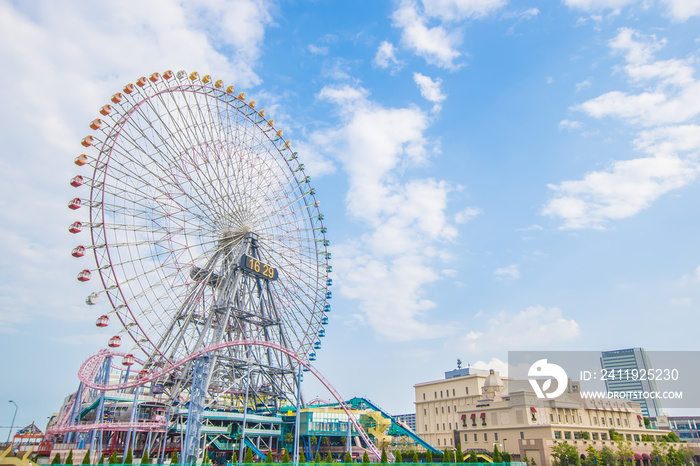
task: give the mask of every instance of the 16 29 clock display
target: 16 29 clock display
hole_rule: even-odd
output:
[[[247,255],[243,255],[241,258],[240,266],[247,273],[258,276],[265,279],[272,280],[277,280],[278,276],[278,270],[259,260]]]

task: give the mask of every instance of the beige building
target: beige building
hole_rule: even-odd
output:
[[[443,380],[415,384],[416,426],[416,431],[425,441],[442,450],[446,448],[454,448],[454,433],[460,422],[461,411],[469,406],[474,406],[482,396],[482,389],[489,374],[488,371],[469,368],[446,372]]]
[[[445,380],[415,384],[418,433],[428,442],[440,449],[453,449],[458,442],[463,453],[472,450],[492,452],[496,443],[500,450],[510,453],[514,461],[522,461],[525,454],[540,466],[550,466],[552,448],[562,441],[574,445],[581,455],[586,455],[586,450],[591,444],[597,451],[606,446],[617,452],[616,444],[610,439],[611,429],[630,442],[638,466],[651,466],[650,457],[654,443],[642,440],[642,436],[658,437],[669,432],[645,429],[640,404],[618,399],[586,398],[581,396],[579,383],[570,381],[564,394],[554,399],[539,399],[528,385],[502,379],[493,371],[489,372],[468,370],[447,372]],[[700,454],[700,444],[685,444],[693,449],[696,454]],[[508,391],[509,383],[512,391]]]

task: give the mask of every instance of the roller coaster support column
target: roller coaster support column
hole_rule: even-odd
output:
[[[243,459],[243,447],[245,439],[246,427],[246,421],[248,405],[251,366],[253,361],[251,356],[250,349],[248,350],[247,369],[246,387],[245,396],[243,410],[243,416],[241,429],[240,434],[240,443],[239,450],[238,465],[241,466]]]
[[[182,454],[183,458],[183,465],[195,464],[198,458],[202,424],[202,417],[207,389],[206,384],[208,375],[210,359],[209,355],[205,354],[196,359],[193,366],[193,376],[186,428],[185,436]]]
[[[124,451],[122,464],[126,464],[125,463],[129,448],[131,448],[133,455],[133,447],[137,432],[135,429],[129,428],[126,435],[124,447]],[[138,418],[138,409],[139,411],[138,399],[140,387],[134,387],[134,400],[132,405],[132,409],[130,419],[130,424],[133,425]]]
[[[171,405],[169,405],[168,408],[165,419],[165,427],[163,435],[162,443],[159,454],[158,459],[158,464],[164,464],[165,453],[167,438],[168,430],[170,419]]]
[[[91,451],[94,455],[96,452],[96,440],[99,435],[98,449],[101,455],[103,448],[102,442],[103,438],[103,430],[96,429],[91,432]],[[99,379],[103,385],[108,385],[109,381],[112,357],[105,358],[101,371],[101,377]],[[100,395],[100,399],[96,414],[96,423],[103,423],[105,398],[105,391],[102,391]]]

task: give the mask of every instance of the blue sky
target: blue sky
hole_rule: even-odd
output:
[[[509,2],[505,0],[305,1],[215,1],[93,2],[0,0],[0,51],[3,103],[0,107],[0,191],[6,201],[0,211],[0,348],[4,375],[0,388],[0,426],[8,426],[17,401],[19,426],[35,421],[41,426],[77,383],[76,372],[82,361],[104,345],[111,334],[93,326],[100,311],[83,304],[90,287],[74,280],[81,266],[69,255],[76,239],[66,231],[74,217],[65,205],[75,195],[67,181],[77,173],[72,162],[97,110],[125,84],[155,71],[184,69],[209,74],[246,92],[289,136],[312,177],[329,226],[335,283],[331,323],[316,365],[344,397],[366,396],[394,414],[413,411],[413,384],[439,378],[457,362],[502,369],[508,350],[606,350],[636,346],[654,350],[697,350],[698,304],[700,297],[699,221],[700,81],[698,70],[700,6],[699,0],[567,0],[560,2]],[[317,382],[305,382],[306,398],[329,397]]]

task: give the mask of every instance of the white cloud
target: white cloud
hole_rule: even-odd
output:
[[[530,231],[541,230],[545,229],[541,226],[536,224],[531,225],[531,226],[523,228],[517,228],[516,231]]]
[[[430,324],[425,317],[428,313],[436,304],[423,296],[425,287],[442,278],[433,262],[441,244],[456,237],[457,231],[446,215],[448,197],[453,188],[446,182],[429,178],[408,178],[400,173],[425,162],[430,155],[424,133],[428,126],[428,116],[417,108],[385,108],[370,100],[366,90],[349,86],[325,87],[318,93],[318,98],[335,104],[340,108],[341,124],[335,128],[320,130],[310,137],[322,152],[332,154],[348,177],[349,188],[346,197],[348,212],[368,228],[359,238],[334,247],[333,255],[341,278],[340,295],[359,301],[358,307],[367,322],[377,333],[393,340],[407,340],[433,337],[450,330],[441,324]]]
[[[491,358],[488,362],[479,360],[469,366],[476,369],[486,370],[488,371],[492,369],[496,372],[502,377],[508,377],[508,363],[497,358]]]
[[[681,298],[672,298],[669,300],[669,304],[673,306],[676,306],[683,307],[692,305],[693,301],[693,299],[689,297],[683,297]]]
[[[484,353],[500,351],[504,348],[511,350],[524,350],[536,348],[542,348],[561,343],[567,343],[578,338],[581,332],[578,323],[572,319],[565,318],[561,310],[557,308],[547,308],[543,306],[531,306],[526,309],[517,313],[500,312],[489,318],[484,328],[477,331],[471,331],[462,337],[456,345],[464,351]],[[488,312],[483,315],[488,317]]]
[[[694,16],[700,16],[700,0],[661,0],[661,2],[667,6],[667,10],[672,19],[680,22],[685,21]]]
[[[571,8],[587,11],[595,11],[605,9],[609,9],[618,10],[637,1],[635,0],[564,0],[564,3]]]
[[[614,161],[606,169],[587,173],[582,179],[547,185],[554,195],[542,210],[543,214],[558,217],[564,221],[561,229],[604,228],[608,221],[630,217],[644,209],[665,193],[682,187],[696,180],[699,172],[700,138],[698,126],[688,122],[700,114],[700,82],[694,78],[693,59],[654,61],[654,54],[664,46],[667,41],[652,36],[646,37],[629,28],[622,28],[609,44],[613,52],[624,57],[626,64],[622,69],[634,85],[645,85],[645,90],[637,94],[615,91],[609,92],[574,107],[594,118],[613,117],[641,127],[634,142],[637,151],[645,153],[644,157],[628,160]],[[569,120],[562,120],[559,128],[570,128],[574,126]]]
[[[318,46],[313,44],[309,44],[308,49],[312,54],[319,55],[327,55],[329,52],[329,48],[326,46]]]
[[[418,12],[416,4],[410,0],[404,0],[396,11],[392,15],[393,25],[402,29],[401,42],[404,46],[423,58],[429,63],[446,69],[455,70],[461,66],[454,62],[462,55],[457,49],[462,44],[462,34],[456,30],[449,30],[443,26],[427,27],[428,20]]]
[[[456,214],[455,219],[455,223],[459,224],[463,224],[468,222],[477,216],[483,213],[482,209],[474,207],[467,207]]]
[[[462,21],[466,19],[474,19],[483,18],[506,5],[506,0],[422,0],[425,12],[429,17],[438,18],[444,21]],[[534,10],[537,14],[537,9],[534,8],[527,11]]]
[[[413,76],[414,81],[418,86],[421,94],[425,99],[435,104],[432,109],[433,113],[438,113],[441,109],[440,103],[445,100],[446,96],[442,93],[441,88],[442,80],[438,78],[439,79],[434,80],[427,76],[415,72]]]
[[[379,46],[376,54],[373,60],[374,65],[380,68],[385,69],[391,67],[395,71],[402,67],[403,63],[398,60],[396,56],[396,49],[393,44],[387,41],[383,41]]]
[[[659,155],[650,157],[614,162],[608,170],[592,172],[585,175],[582,180],[564,182],[558,185],[547,185],[554,193],[554,197],[541,212],[545,215],[560,217],[564,222],[561,229],[578,229],[585,228],[602,229],[609,220],[627,218],[647,207],[662,194],[686,185],[697,177],[699,168],[696,162],[672,156]]]
[[[507,279],[512,280],[520,278],[520,273],[518,264],[512,264],[503,268],[499,268],[494,271],[494,275],[499,279],[504,280],[502,279]]]
[[[591,86],[592,82],[590,78],[576,84],[575,87],[577,92],[581,91],[580,90]]]
[[[578,129],[582,127],[582,123],[580,121],[568,120],[566,119],[559,122],[559,129],[567,129],[569,130],[574,129]]]

